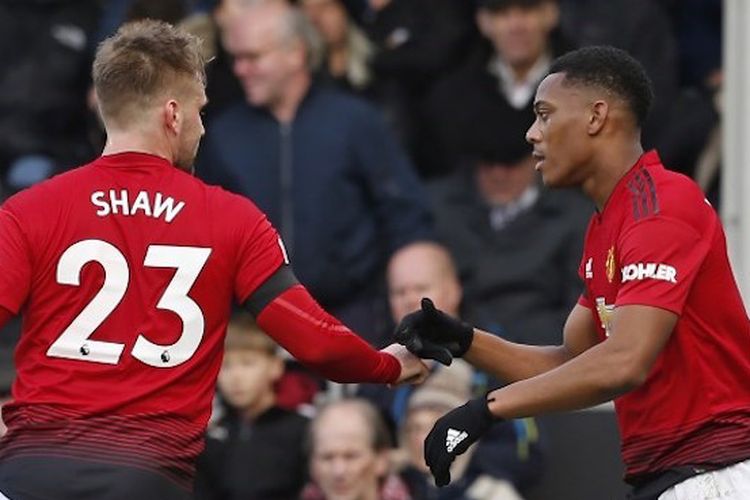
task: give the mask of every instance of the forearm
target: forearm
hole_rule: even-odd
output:
[[[400,375],[400,365],[396,358],[388,354],[377,351],[333,317],[324,311],[301,285],[297,285],[283,292],[266,306],[257,316],[258,325],[270,336],[303,364],[327,378],[337,382],[356,383],[361,382],[394,383]]]
[[[572,358],[564,346],[538,346],[518,344],[505,340],[497,336],[475,328],[471,346],[463,358],[477,368],[493,375],[506,382],[510,383],[536,376],[556,368]]]
[[[625,369],[619,368],[628,366],[628,361],[619,353],[610,351],[604,344],[600,344],[562,365],[533,377],[512,384],[492,392],[488,399],[495,399],[490,404],[490,409],[495,416],[505,418],[519,418],[551,412],[581,409],[609,401],[633,389],[639,384]]]

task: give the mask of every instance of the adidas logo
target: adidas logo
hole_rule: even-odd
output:
[[[465,431],[461,431],[451,428],[449,428],[447,432],[446,441],[446,448],[448,453],[452,453],[455,447],[468,437],[468,435]]]

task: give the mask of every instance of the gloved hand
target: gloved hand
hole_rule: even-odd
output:
[[[424,445],[424,452],[425,460],[435,480],[436,485],[441,487],[450,483],[450,467],[456,456],[463,453],[485,433],[489,430],[492,424],[500,420],[494,417],[489,409],[487,400],[485,396],[469,401],[463,405],[452,410],[438,420],[426,438]]]
[[[446,365],[450,365],[454,356],[460,358],[469,348],[473,339],[473,327],[437,309],[429,298],[422,298],[421,303],[421,309],[405,316],[397,327],[394,335],[397,342],[403,345],[412,353],[422,358],[434,359]]]

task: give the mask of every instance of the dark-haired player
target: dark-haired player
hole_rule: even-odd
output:
[[[750,324],[730,267],[722,224],[696,184],[686,177],[664,169],[656,152],[643,152],[639,134],[652,99],[651,86],[640,64],[622,50],[606,47],[586,47],[557,59],[537,90],[535,104],[536,120],[526,134],[545,184],[552,187],[578,186],[598,207],[590,222],[579,272],[586,289],[567,319],[562,346],[536,347],[511,343],[452,320],[423,299],[422,309],[403,320],[396,335],[415,354],[449,360],[451,356],[464,356],[469,362],[508,381],[508,385],[452,411],[437,423],[426,442],[426,457],[439,484],[449,482],[448,465],[498,418],[517,418],[554,411],[579,409],[614,399],[621,436],[627,481],[635,486],[633,498],[671,500],[699,498],[750,499]]]

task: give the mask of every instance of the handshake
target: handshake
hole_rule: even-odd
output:
[[[445,365],[450,365],[454,357],[461,357],[468,351],[473,341],[474,331],[473,327],[438,310],[429,298],[422,298],[421,309],[406,316],[397,327],[395,333],[395,340],[413,354],[424,359],[433,359]],[[452,410],[438,420],[425,440],[424,447],[425,460],[438,486],[446,486],[450,481],[450,466],[456,456],[463,453],[486,432],[497,419],[489,411],[487,398],[480,397]]]
[[[397,342],[403,345],[413,354],[424,359],[433,359],[445,365],[450,365],[454,357],[460,357],[468,351],[473,339],[473,327],[436,309],[432,301],[428,298],[423,298],[421,302],[421,309],[405,316],[397,327],[394,335]]]

